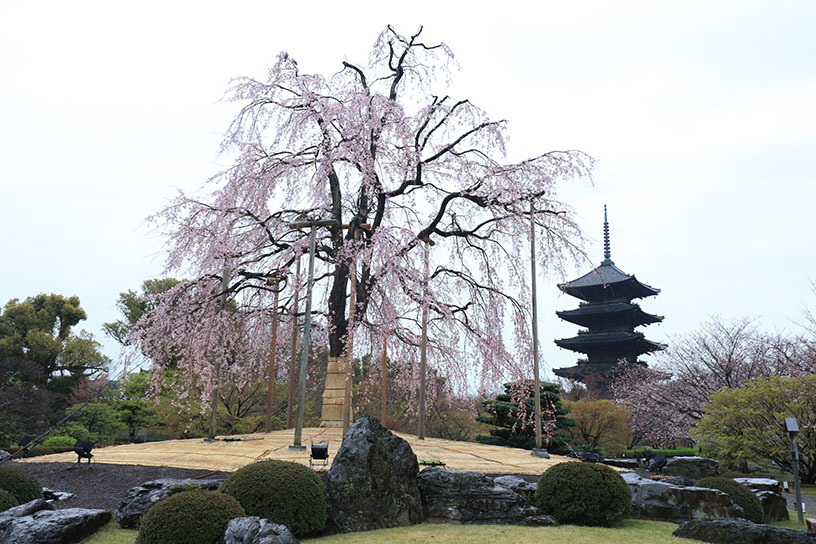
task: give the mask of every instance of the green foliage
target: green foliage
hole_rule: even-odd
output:
[[[97,443],[114,443],[117,431],[125,427],[114,407],[107,401],[91,402],[77,413],[65,424],[57,430],[62,434],[71,436],[78,440],[90,440]]]
[[[498,427],[489,431],[490,436],[479,435],[475,437],[475,441],[486,444],[531,449],[535,448],[535,422],[532,416],[535,412],[531,380],[526,380],[522,382],[504,383],[505,392],[490,400],[483,401],[484,412],[475,419],[479,422],[486,423]],[[545,426],[549,427],[550,433],[549,443],[546,447],[552,453],[563,454],[567,452],[564,430],[575,425],[575,420],[565,417],[568,412],[563,406],[559,395],[560,391],[557,384],[541,381],[540,395],[542,412],[542,436],[546,440],[547,430]]]
[[[107,335],[113,338],[122,345],[128,344],[133,325],[146,313],[155,308],[156,304],[156,296],[167,291],[180,282],[173,278],[161,278],[143,281],[140,294],[130,290],[120,293],[116,305],[123,315],[124,319],[109,323],[104,323],[103,327]]]
[[[738,388],[725,388],[712,394],[708,403],[703,406],[703,416],[698,422],[693,433],[703,451],[728,466],[740,469],[749,463],[766,464],[771,461],[787,472],[792,472],[793,467],[790,453],[790,442],[783,423],[785,417],[796,417],[801,430],[798,435],[799,449],[799,473],[804,483],[816,483],[816,430],[812,424],[816,419],[816,375],[793,378],[769,377],[750,381]]]
[[[230,496],[217,492],[195,489],[174,494],[152,507],[142,518],[136,544],[211,544],[223,535],[229,520],[246,515],[240,504]]]
[[[20,505],[38,498],[43,498],[43,491],[42,486],[38,480],[26,472],[15,467],[5,466],[0,466],[0,489],[1,489],[13,495]]]
[[[606,465],[575,462],[568,462],[555,465],[546,470],[539,479],[533,502],[537,507],[550,514],[560,523],[593,526],[611,526],[617,524],[628,516],[631,510],[631,495],[628,485],[618,473]]]
[[[716,489],[727,493],[733,502],[739,506],[744,510],[744,518],[755,523],[762,523],[764,515],[763,508],[759,499],[749,488],[731,479],[722,477],[707,477],[696,481],[694,485],[697,487]]]
[[[3,512],[8,509],[19,505],[19,501],[10,492],[0,489],[0,512]]]
[[[42,447],[68,447],[73,448],[74,444],[76,443],[77,439],[71,436],[67,435],[53,435],[46,438],[42,443]]]
[[[231,475],[222,483],[220,490],[236,498],[250,515],[259,516],[287,526],[297,536],[319,532],[325,528],[327,516],[326,499],[323,484],[315,472],[300,464],[276,460],[268,460],[245,466]]]
[[[631,425],[632,417],[627,408],[608,400],[588,398],[584,398],[578,401],[564,401],[564,407],[568,410],[570,418],[575,419],[576,425],[565,430],[574,450],[579,446],[589,446],[617,455],[631,443],[633,433]]]
[[[11,446],[12,442],[12,440],[11,436],[1,431],[0,432],[0,448]]]
[[[72,332],[72,328],[87,317],[80,305],[79,297],[68,297],[52,294],[40,294],[21,302],[17,299],[9,300],[0,316],[0,356],[18,357],[34,362],[42,371],[34,385],[44,386],[53,391],[67,394],[78,384],[92,375],[106,369],[109,359],[100,352],[101,345],[93,339],[92,335],[82,330],[78,335]]]
[[[627,450],[622,453],[622,457],[627,458],[636,458],[634,459],[642,458],[647,450],[652,451],[655,455],[662,454],[668,458],[678,456],[695,456],[700,454],[696,449],[686,448],[664,449],[641,448],[633,450]]]

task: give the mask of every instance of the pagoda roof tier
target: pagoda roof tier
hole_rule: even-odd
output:
[[[588,302],[601,302],[614,299],[627,300],[657,295],[660,290],[642,283],[636,279],[634,275],[629,275],[617,268],[611,260],[607,258],[598,267],[577,279],[558,285],[560,290],[572,296]]]
[[[647,366],[639,361],[635,363],[622,363],[618,362],[596,363],[589,363],[580,360],[576,366],[554,369],[552,370],[557,376],[578,381],[580,381],[586,376],[592,374],[599,374],[610,375],[619,370],[632,368],[638,366]]]
[[[611,353],[620,353],[625,356],[638,355],[663,350],[666,346],[646,339],[642,333],[623,331],[613,331],[609,332],[581,332],[578,336],[554,341],[560,347],[592,356],[599,356],[602,352]]]
[[[582,304],[578,309],[555,312],[561,319],[581,326],[590,327],[602,326],[608,323],[614,323],[619,326],[623,325],[633,328],[637,326],[661,322],[663,317],[647,313],[641,310],[639,305],[628,302],[612,302],[610,303],[594,303]]]

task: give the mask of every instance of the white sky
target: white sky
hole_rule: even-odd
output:
[[[511,160],[555,149],[581,149],[600,160],[594,187],[578,181],[561,192],[596,243],[586,248],[595,266],[602,258],[603,203],[609,206],[613,259],[620,268],[663,292],[641,303],[645,310],[665,316],[665,323],[644,329],[650,339],[669,343],[672,335],[695,330],[708,315],[756,316],[764,329],[794,332],[804,306],[816,307],[808,282],[816,277],[814,209],[816,198],[816,3],[808,1],[564,2],[313,2],[296,5],[270,1],[197,2],[3,1],[0,10],[0,303],[45,292],[79,296],[90,318],[80,326],[95,334],[113,359],[119,354],[114,342],[102,336],[101,323],[119,318],[115,305],[118,294],[162,273],[162,240],[149,232],[143,220],[166,204],[178,188],[193,190],[219,169],[217,147],[236,106],[219,102],[231,77],[263,75],[281,49],[290,52],[304,72],[335,73],[343,59],[363,63],[378,33],[389,23],[405,34],[424,24],[426,42],[446,41],[462,68],[454,75],[452,95],[469,98],[495,118],[509,119]],[[540,335],[546,369],[573,365],[578,355],[555,347],[551,339],[572,336],[578,328],[555,318],[555,310],[576,307],[577,301],[559,293],[554,284],[587,272],[589,264],[565,277],[539,278]]]

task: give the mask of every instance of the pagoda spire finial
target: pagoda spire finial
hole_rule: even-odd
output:
[[[609,233],[609,227],[607,213],[607,207],[608,206],[604,205],[604,259],[603,263],[611,263],[611,255]]]

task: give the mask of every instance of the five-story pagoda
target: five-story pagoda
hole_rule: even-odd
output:
[[[583,301],[576,309],[556,312],[560,318],[586,328],[573,337],[554,341],[560,347],[585,354],[587,359],[579,359],[577,366],[554,369],[555,375],[584,383],[590,393],[597,397],[606,398],[610,396],[608,388],[611,375],[623,365],[627,367],[646,364],[637,359],[640,355],[664,349],[664,345],[646,339],[643,333],[634,331],[636,327],[662,321],[663,317],[645,312],[631,300],[657,295],[660,290],[639,282],[633,275],[628,275],[615,266],[611,258],[607,214],[605,205],[604,210],[604,259],[598,267],[577,279],[558,285],[560,290]]]

